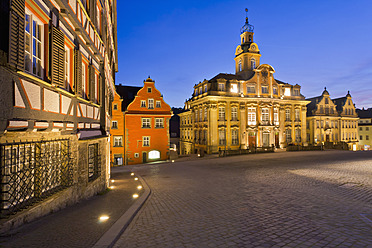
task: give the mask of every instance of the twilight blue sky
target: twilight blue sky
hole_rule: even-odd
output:
[[[314,0],[310,1],[286,0],[253,0],[249,1],[237,0],[178,0],[140,1],[118,0],[118,41],[119,71],[116,75],[116,84],[142,86],[145,79],[150,75],[155,82],[156,88],[160,90],[168,104],[175,107],[183,107],[185,100],[190,98],[195,84],[204,79],[209,79],[220,73],[234,73],[234,55],[236,47],[240,41],[240,29],[245,21],[245,8],[249,9],[248,15],[249,21],[255,28],[254,40],[258,45],[262,55],[261,64],[271,64],[276,71],[274,77],[282,81],[302,86],[302,93],[307,98],[320,95],[326,86],[332,98],[345,96],[349,89],[357,108],[372,107],[372,0]]]

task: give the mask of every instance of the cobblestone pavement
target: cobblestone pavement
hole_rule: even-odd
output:
[[[152,195],[124,233],[114,247],[329,247],[372,247],[372,152],[331,151],[293,152],[248,155],[216,159],[204,159],[154,165],[144,165],[131,168],[146,180],[152,190]]]

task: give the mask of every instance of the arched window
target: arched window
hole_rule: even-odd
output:
[[[245,41],[244,36],[242,39],[242,43],[246,42]]]
[[[253,36],[249,35],[249,42],[252,42],[252,37]]]
[[[239,72],[242,71],[242,62],[240,59],[238,65],[238,70]]]
[[[251,69],[255,69],[256,67],[256,63],[255,59],[252,58],[251,61]]]

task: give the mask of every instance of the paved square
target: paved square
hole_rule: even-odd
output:
[[[325,151],[260,154],[211,159],[204,159],[165,164],[136,166],[132,169],[144,178],[152,189],[152,194],[147,202],[117,243],[115,247],[372,247],[372,225],[366,221],[366,216],[372,216],[372,152]]]

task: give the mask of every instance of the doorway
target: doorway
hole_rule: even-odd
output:
[[[143,161],[141,162],[146,163],[147,161],[147,153],[146,152],[142,152],[142,159]]]
[[[263,147],[268,147],[269,145],[269,140],[270,134],[268,133],[263,133],[262,136],[262,143]]]

